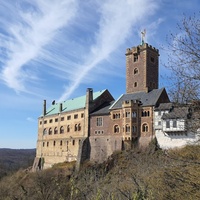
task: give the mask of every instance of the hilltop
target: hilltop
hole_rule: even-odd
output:
[[[75,162],[56,164],[53,168],[33,173],[28,173],[25,171],[19,171],[11,176],[4,177],[0,183],[0,199],[46,199],[97,200],[112,200],[132,199],[136,200],[145,199],[151,200],[156,199],[200,199],[200,146],[188,146],[182,149],[163,151],[157,147],[155,143],[152,142],[147,149],[135,149],[115,152],[108,160],[101,164],[93,163],[86,161],[82,166],[78,173],[75,169]]]

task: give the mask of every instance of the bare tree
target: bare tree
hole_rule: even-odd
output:
[[[193,16],[189,17],[184,16],[181,22],[177,26],[178,33],[171,33],[169,37],[167,38],[169,54],[168,55],[168,62],[165,66],[172,71],[173,84],[171,88],[170,93],[172,101],[179,103],[186,103],[191,100],[199,99],[200,95],[200,54],[200,20],[198,16],[194,14]]]

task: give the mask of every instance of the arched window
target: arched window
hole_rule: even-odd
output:
[[[132,132],[135,133],[137,132],[137,126],[133,126],[132,128]]]
[[[119,133],[119,127],[120,126],[116,125],[114,127],[114,133]]]
[[[130,132],[130,126],[127,124],[125,128],[126,132]]]
[[[137,87],[137,82],[134,82],[134,87]]]
[[[133,118],[137,117],[137,113],[134,111],[133,113],[132,111],[132,116]]]
[[[138,74],[138,68],[135,68],[134,70],[134,74]]]
[[[70,125],[67,125],[67,132],[70,132]]]
[[[57,134],[58,132],[58,130],[56,126],[54,129],[54,134]]]
[[[147,112],[147,116],[150,116],[150,112],[148,110]]]
[[[81,124],[78,124],[78,131],[82,130],[81,129]]]
[[[47,130],[46,127],[43,131],[43,135],[46,135],[47,134]]]
[[[62,125],[60,128],[60,134],[64,133],[64,127]]]
[[[52,135],[52,128],[49,128],[49,135]]]
[[[78,131],[78,126],[79,125],[75,124],[74,129],[74,131]]]
[[[148,124],[146,123],[142,125],[142,132],[148,132]]]

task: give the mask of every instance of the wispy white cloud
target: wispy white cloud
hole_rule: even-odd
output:
[[[2,2],[1,9],[9,9],[3,13],[11,11],[13,19],[7,23],[0,21],[1,25],[3,22],[5,29],[4,27],[5,34],[0,34],[0,41],[6,41],[1,43],[0,47],[6,50],[6,58],[3,63],[3,68],[1,72],[0,78],[4,81],[7,86],[17,91],[24,91],[28,92],[25,86],[30,79],[37,79],[37,76],[31,73],[30,68],[31,67],[26,64],[30,61],[39,57],[41,53],[45,46],[52,42],[55,36],[60,30],[62,28],[67,25],[74,16],[77,10],[77,0],[59,0],[61,1],[53,0],[50,2],[46,0],[37,0],[33,1],[23,0],[18,3],[14,4],[8,1]],[[7,17],[3,16],[7,19],[10,17]],[[16,22],[14,18],[17,18]]]
[[[37,122],[35,118],[29,117],[28,116],[26,120],[30,122]]]
[[[131,32],[136,25],[146,18],[154,13],[158,6],[158,5],[155,1],[147,0],[142,1],[138,0],[133,1],[127,0],[120,1],[120,0],[114,2],[114,4],[112,0],[105,0],[98,3],[99,8],[98,12],[100,13],[99,29],[96,33],[96,38],[95,44],[91,46],[90,52],[85,60],[84,64],[78,69],[72,78],[73,81],[66,87],[64,93],[60,96],[59,102],[69,97],[74,91],[83,81],[91,69],[95,67],[100,63],[105,60],[125,41],[127,37],[131,35]]]

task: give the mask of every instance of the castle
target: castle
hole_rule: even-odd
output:
[[[126,49],[126,94],[121,95],[116,101],[108,90],[93,92],[93,88],[88,88],[85,96],[83,96],[57,103],[54,100],[50,108],[46,109],[46,100],[44,100],[43,111],[42,115],[38,119],[38,134],[36,158],[34,162],[33,169],[49,168],[56,163],[65,162],[76,161],[78,166],[85,160],[89,160],[98,162],[102,162],[110,156],[115,151],[119,150],[130,149],[135,145],[145,146],[154,138],[156,134],[161,135],[165,123],[164,119],[170,118],[170,114],[171,104],[165,88],[159,88],[158,82],[159,70],[159,50],[144,42],[136,47]],[[165,114],[165,118],[161,118],[160,113]],[[182,134],[185,129],[181,129]],[[176,131],[181,132],[177,128]]]

